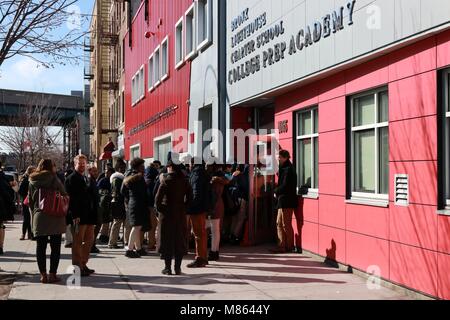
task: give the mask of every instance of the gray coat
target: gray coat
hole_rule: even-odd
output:
[[[41,172],[36,172],[30,176],[29,195],[29,206],[32,213],[32,225],[33,233],[36,237],[43,236],[59,235],[65,233],[66,227],[66,217],[55,217],[44,214],[39,208],[38,202],[39,200],[39,188],[52,189],[61,192],[62,195],[67,195],[63,185],[56,175],[48,171],[43,171]]]

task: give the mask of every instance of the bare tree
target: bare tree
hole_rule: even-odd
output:
[[[27,105],[22,107],[19,113],[19,117],[10,120],[6,127],[0,133],[0,143],[4,145],[16,159],[16,166],[20,171],[31,165],[36,165],[39,160],[46,158],[50,158],[54,160],[58,163],[64,161],[63,147],[61,141],[61,134],[63,129],[60,127],[57,129],[61,115],[58,106],[51,108],[48,104],[48,97],[43,95],[38,98],[34,97],[35,101],[30,101]]]
[[[75,50],[83,45],[83,38],[86,33],[80,26],[89,19],[80,15],[76,15],[71,9],[78,0],[0,0],[0,66],[7,60],[17,55],[26,56],[46,67],[52,67],[57,64],[78,63],[80,59]],[[62,31],[64,24],[72,22],[72,27],[66,33],[54,32],[57,30]]]

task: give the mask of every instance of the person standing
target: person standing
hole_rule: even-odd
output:
[[[66,223],[65,242],[65,248],[72,248],[72,244],[73,240],[72,232],[73,226],[72,227],[73,221],[73,220],[70,214],[70,211],[69,211],[66,217]],[[68,169],[64,174],[64,182],[65,184],[65,180],[73,173],[73,170],[72,169]]]
[[[98,196],[98,214],[99,220],[94,232],[94,239],[96,240],[99,233],[100,233],[100,239],[99,239],[101,243],[109,243],[109,226],[112,221],[111,208],[111,184],[110,180],[111,176],[115,173],[114,169],[108,166],[106,169],[105,176],[98,180],[97,184]],[[94,243],[91,253],[99,253],[100,251]]]
[[[210,208],[210,202],[211,190],[210,179],[205,169],[205,166],[202,160],[194,157],[191,162],[193,166],[189,180],[193,193],[193,198],[187,212],[188,214],[188,221],[191,223],[195,238],[196,256],[194,261],[186,266],[189,268],[200,268],[204,267],[208,264],[207,255],[207,244],[206,221],[206,217],[207,213]]]
[[[183,257],[187,254],[186,237],[187,228],[186,221],[186,210],[192,198],[192,190],[190,185],[180,167],[169,161],[167,165],[167,174],[162,176],[161,183],[156,196],[155,201],[156,208],[160,215],[161,244],[159,248],[159,252],[162,258],[165,262],[165,267],[161,273],[168,275],[172,275],[172,261],[175,257],[175,271],[176,275],[182,275],[181,266]]]
[[[122,184],[124,180],[124,174],[126,170],[126,165],[123,159],[122,161],[118,161],[115,168],[116,172],[110,177],[111,191],[111,214],[113,219],[113,223],[109,239],[108,247],[111,249],[117,249],[121,248],[117,245],[120,229],[124,222],[126,217],[126,213],[124,199],[123,195],[121,194],[121,190]]]
[[[20,240],[25,240],[26,235],[28,235],[28,240],[33,239],[33,235],[31,225],[31,214],[29,208],[29,206],[24,204],[25,199],[28,195],[29,183],[29,176],[37,169],[33,166],[29,166],[26,171],[20,183],[19,188],[19,194],[22,205],[23,222],[22,225],[22,235]]]
[[[150,223],[151,227],[148,233],[148,246],[149,250],[156,250],[156,233],[158,224],[158,220],[155,207],[155,199],[154,190],[156,182],[160,174],[153,163],[150,167],[148,167],[145,173],[145,178],[147,186],[147,193],[149,201],[150,211]]]
[[[95,271],[88,268],[87,264],[89,260],[89,256],[94,240],[94,228],[97,223],[97,201],[96,203],[97,194],[95,186],[85,174],[87,166],[87,156],[80,155],[75,158],[75,171],[66,179],[65,184],[66,190],[70,197],[69,210],[73,220],[73,227],[72,262],[74,266],[80,267],[81,272],[81,276],[88,276],[95,272]]]
[[[147,186],[144,179],[145,165],[145,160],[136,157],[131,163],[131,174],[123,181],[121,192],[127,205],[127,216],[129,224],[132,228],[128,242],[128,248],[126,252],[126,257],[131,258],[139,258],[147,254],[141,243],[141,230],[149,227],[150,217],[150,211],[147,193]]]
[[[4,250],[5,230],[6,228],[4,224],[6,221],[10,221],[14,220],[15,206],[14,202],[15,196],[15,192],[6,178],[4,173],[0,168],[0,255],[4,255]],[[0,167],[1,168],[1,163]]]
[[[213,173],[211,181],[212,191],[213,198],[212,209],[209,215],[209,222],[211,230],[212,241],[211,242],[211,251],[209,252],[208,261],[219,261],[219,251],[221,236],[221,232],[223,223],[224,215],[225,208],[223,199],[224,187],[229,184],[229,180],[226,178],[221,165],[215,164],[213,168]]]
[[[231,233],[230,238],[230,242],[235,245],[239,245],[242,239],[243,230],[247,216],[247,210],[249,199],[250,188],[249,173],[249,166],[240,164],[233,174],[232,184],[234,185],[240,205],[238,213],[232,217]]]
[[[290,156],[289,152],[285,150],[281,150],[279,153],[279,176],[278,185],[274,190],[277,201],[277,207],[278,211],[277,220],[278,248],[270,251],[273,253],[289,253],[294,251],[294,233],[292,225],[292,218],[295,210],[298,206],[298,201],[296,189],[297,187],[297,176],[293,165],[290,160]]]
[[[57,270],[59,265],[61,250],[62,235],[66,229],[66,220],[65,216],[58,217],[49,215],[41,210],[39,204],[41,190],[50,190],[58,192],[63,196],[67,195],[63,185],[58,177],[56,173],[56,166],[51,159],[45,159],[40,161],[36,172],[32,173],[29,178],[29,188],[28,193],[30,209],[33,217],[33,233],[37,242],[36,252],[37,262],[41,276],[40,283],[56,283],[62,281],[57,275]],[[49,275],[47,274],[46,261],[46,252],[48,243],[50,243],[51,250],[50,263],[50,271]]]

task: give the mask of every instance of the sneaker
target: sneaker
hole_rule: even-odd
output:
[[[137,253],[141,256],[146,256],[148,255],[146,250],[143,248],[137,251]]]
[[[140,256],[137,252],[130,250],[126,251],[126,252],[125,256],[132,259],[139,258],[140,258]]]
[[[162,274],[165,275],[172,275],[172,270],[167,268],[166,268],[162,270]]]
[[[100,252],[100,250],[94,245],[91,249],[90,253],[97,254],[101,253]]]
[[[206,267],[207,263],[203,259],[199,258],[200,259],[197,259],[191,263],[186,266],[189,268],[202,268]]]

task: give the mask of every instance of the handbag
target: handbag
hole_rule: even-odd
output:
[[[59,217],[65,217],[67,214],[69,206],[69,196],[65,196],[61,195],[61,193],[54,190],[46,189],[39,189],[39,209],[45,214],[50,216]]]
[[[23,201],[23,205],[25,206],[29,206],[29,196],[27,195]]]

